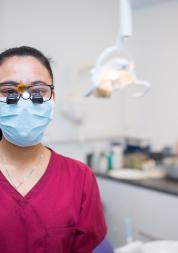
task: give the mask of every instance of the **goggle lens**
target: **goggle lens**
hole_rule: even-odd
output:
[[[52,95],[52,91],[54,87],[53,85],[49,85],[41,83],[33,85],[29,85],[29,86],[23,83],[12,85],[14,84],[9,84],[5,83],[7,84],[0,84],[0,102],[12,103],[10,101],[13,103],[17,103],[21,96],[24,99],[32,99],[30,100],[34,103],[42,103],[47,101],[51,99]]]

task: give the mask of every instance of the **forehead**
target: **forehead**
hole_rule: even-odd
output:
[[[14,57],[7,58],[0,66],[0,82],[4,82],[5,81],[10,80],[18,82],[30,82],[34,81],[39,80],[49,83],[51,82],[51,79],[48,71],[44,65],[37,59],[35,57],[29,56],[12,56]]]

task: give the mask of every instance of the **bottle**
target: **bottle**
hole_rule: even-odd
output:
[[[111,152],[110,151],[107,155],[107,168],[108,172],[112,170],[113,168],[113,153]]]
[[[99,155],[99,166],[98,164],[99,168],[99,172],[103,174],[107,172],[108,162],[107,161],[107,157],[105,153],[106,152],[101,151]]]
[[[117,142],[115,143],[111,143],[111,147],[113,159],[113,169],[121,169],[123,166],[123,147],[121,143]]]

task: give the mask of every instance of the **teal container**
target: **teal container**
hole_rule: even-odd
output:
[[[109,153],[107,157],[108,163],[108,171],[111,171],[113,168],[113,157],[112,153]]]

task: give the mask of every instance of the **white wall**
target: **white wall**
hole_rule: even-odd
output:
[[[118,136],[121,134],[143,137],[148,137],[152,139],[155,146],[161,146],[165,144],[172,144],[178,136],[178,112],[177,108],[178,92],[178,79],[177,75],[178,61],[178,37],[176,29],[178,22],[177,12],[178,10],[178,0],[160,1],[151,1],[152,3],[145,6],[142,4],[140,8],[134,8],[134,32],[133,37],[129,40],[128,47],[135,60],[137,73],[139,78],[146,79],[152,83],[152,91],[145,97],[138,100],[134,100],[127,96],[127,91],[115,94],[112,99],[106,101],[93,99],[82,102],[82,108],[84,116],[84,120],[83,127],[79,129],[78,125],[71,124],[65,119],[60,116],[60,111],[63,103],[69,104],[71,108],[76,104],[80,104],[81,94],[87,89],[89,82],[77,73],[83,67],[92,65],[102,50],[114,43],[117,31],[118,19],[118,13],[117,0],[78,0],[74,1],[70,0],[53,0],[49,1],[35,0],[1,0],[0,7],[1,16],[0,28],[1,32],[0,41],[0,49],[4,49],[10,47],[24,44],[34,46],[40,49],[54,60],[53,67],[55,74],[55,84],[57,96],[56,105],[56,114],[54,123],[52,124],[48,139],[52,142],[56,142],[60,140],[76,140],[77,138],[90,137]],[[78,101],[69,103],[69,100],[72,96]]]
[[[137,73],[139,78],[149,80],[152,84],[152,88],[150,93],[145,97],[139,100],[134,100],[127,97],[126,94],[122,97],[122,101],[121,105],[123,109],[123,113],[122,122],[125,130],[125,134],[129,134],[135,136],[146,136],[151,138],[155,147],[161,146],[165,144],[174,144],[178,136],[178,63],[178,35],[177,31],[178,21],[178,0],[170,0],[168,1],[155,1],[155,4],[145,6],[145,7],[135,9],[133,17],[134,23],[134,31],[133,36],[130,40],[128,45],[130,50],[133,54],[135,59]]]
[[[63,119],[59,114],[60,108],[64,102],[68,104],[68,97],[74,95],[79,99],[82,97],[83,92],[87,90],[89,82],[83,83],[82,87],[78,84],[80,83],[78,72],[82,67],[93,65],[97,57],[103,49],[114,42],[117,28],[117,1],[100,0],[96,1],[80,0],[75,1],[63,0],[54,0],[50,1],[34,0],[29,1],[25,0],[1,0],[2,21],[0,25],[1,34],[0,49],[4,49],[10,47],[22,45],[24,44],[36,47],[40,49],[54,60],[53,68],[55,73],[55,87],[57,95],[56,104],[56,115],[54,123],[51,128],[50,135],[50,142],[69,139],[75,140],[79,134],[79,128],[74,124],[69,124],[67,120]],[[102,101],[86,102],[85,120],[86,130],[83,131],[88,135],[96,134],[95,136],[101,135],[102,137],[106,135],[112,136],[118,134],[119,125],[118,108],[118,101],[114,99],[108,102]],[[94,111],[88,115],[87,111],[91,104]],[[82,130],[82,136],[85,135]]]

